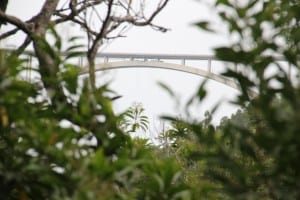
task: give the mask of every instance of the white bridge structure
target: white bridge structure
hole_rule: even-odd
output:
[[[138,54],[116,53],[98,53],[96,61],[96,71],[100,71],[117,69],[128,68],[153,68],[174,70],[192,74],[196,75],[219,82],[235,89],[240,90],[239,83],[232,79],[223,76],[213,71],[213,61],[220,61],[213,56],[197,55],[184,55],[156,54]],[[79,61],[79,65],[81,68],[81,74],[88,73],[88,68],[86,62],[84,62],[83,56]],[[192,66],[187,63],[193,61],[204,63],[204,67],[202,66]],[[256,96],[256,93],[250,90],[249,95],[252,96]],[[237,67],[234,68],[237,70]]]
[[[197,75],[207,79],[210,79],[240,91],[241,89],[240,84],[236,80],[223,76],[221,72],[220,67],[225,70],[227,66],[214,65],[213,62],[226,63],[225,61],[220,60],[213,56],[205,55],[174,54],[154,54],[120,53],[109,53],[101,52],[96,55],[96,71],[101,71],[128,68],[152,68],[173,70]],[[32,82],[32,69],[36,67],[37,61],[32,51],[26,51],[26,54],[22,54],[23,58],[27,61],[27,70],[25,70],[25,79]],[[276,62],[286,63],[285,71],[290,79],[294,80],[296,76],[296,83],[300,84],[298,80],[299,70],[294,68],[296,67],[291,65],[283,58],[275,57]],[[81,75],[88,74],[89,70],[88,64],[85,56],[81,55],[76,56],[78,57],[72,58],[73,64],[79,65]],[[251,88],[248,92],[250,97],[254,97],[259,94]],[[11,52],[13,49],[0,47],[0,50]],[[240,70],[236,64],[233,70],[236,71]],[[64,57],[66,53],[62,53],[62,57]],[[219,68],[216,71],[215,68]]]
[[[236,80],[223,76],[221,72],[220,68],[223,68],[223,72],[226,68],[224,65],[220,67],[220,63],[224,64],[226,62],[219,60],[214,56],[200,55],[176,54],[175,55],[169,54],[146,54],[124,53],[102,53],[97,53],[96,60],[96,71],[101,71],[117,69],[132,68],[148,68],[165,69],[178,71],[192,74],[200,76],[204,78],[212,80],[220,83],[235,89],[239,91],[241,90],[240,84]],[[75,63],[79,65],[81,75],[88,74],[89,70],[88,64],[85,56],[77,56],[79,57],[72,58]],[[26,79],[29,80],[31,79],[31,70],[34,64],[34,59],[32,55],[29,55],[29,57],[27,56],[29,70],[26,71]],[[254,97],[258,94],[256,91],[251,89],[248,93],[250,97]],[[291,72],[292,67],[288,65],[287,72],[290,78]],[[239,66],[235,65],[233,70],[237,71]],[[284,62],[284,60],[279,58],[276,60]],[[219,62],[219,65],[215,65],[214,62]]]
[[[227,62],[220,60],[213,56],[205,55],[171,54],[147,54],[125,53],[102,53],[104,52],[96,54],[96,71],[100,71],[130,68],[144,68],[165,69],[178,71],[192,74],[215,81],[240,91],[241,89],[240,84],[235,80],[222,75],[222,71],[224,72],[227,66],[223,65]],[[25,79],[31,81],[32,77],[31,69],[35,68],[37,61],[32,54],[32,52],[28,52],[24,54],[28,69],[25,73]],[[79,65],[81,75],[88,74],[89,70],[88,64],[85,56],[81,55],[71,59],[73,64]],[[295,79],[296,75],[298,78],[299,71],[294,69],[292,65],[286,65],[286,72],[290,79]],[[252,89],[247,92],[250,97],[255,97],[259,93]],[[276,61],[288,64],[283,58],[276,58]],[[242,70],[236,65],[232,67],[234,71]],[[6,51],[12,51],[12,49],[2,49]],[[62,57],[66,56],[63,52]]]

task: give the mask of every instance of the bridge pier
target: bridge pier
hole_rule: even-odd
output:
[[[186,63],[185,59],[182,59],[181,62],[182,65],[185,66],[185,61]]]
[[[208,59],[208,72],[211,73],[212,61],[211,59]]]

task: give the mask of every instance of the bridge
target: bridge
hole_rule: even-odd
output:
[[[223,76],[213,71],[214,66],[213,63],[215,61],[221,61],[216,58],[212,56],[198,55],[188,55],[154,54],[139,54],[117,53],[98,53],[96,61],[96,71],[100,71],[116,69],[131,68],[152,68],[165,69],[179,71],[196,75],[209,79],[213,80],[240,91],[239,83],[232,79]],[[88,68],[86,62],[82,56],[79,60],[79,65],[81,68],[81,74],[88,73]],[[203,66],[197,66],[187,65],[191,61],[204,63]],[[258,94],[253,91],[249,91],[249,96],[255,96]],[[237,67],[234,68],[237,70]]]
[[[213,56],[199,55],[195,55],[179,54],[175,55],[167,54],[141,54],[119,53],[98,53],[96,57],[96,71],[101,71],[117,69],[130,68],[152,68],[173,70],[192,74],[200,76],[205,78],[210,79],[240,91],[240,86],[238,82],[234,80],[221,75],[220,73],[216,73],[213,69],[215,67],[212,63],[217,61],[222,62]],[[80,75],[87,74],[89,70],[87,62],[85,56],[79,56],[74,59],[80,67]],[[31,53],[29,54],[28,63],[28,68],[31,69],[34,65],[34,60]],[[31,70],[27,70],[25,75],[27,80],[31,80]],[[201,62],[203,66],[199,66],[199,64],[193,65],[187,64],[191,61]],[[257,92],[250,90],[249,95],[253,97],[257,96]],[[234,70],[237,70],[237,66],[235,66]],[[11,52],[11,49],[7,50]]]

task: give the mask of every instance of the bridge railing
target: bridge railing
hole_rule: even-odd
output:
[[[175,55],[167,54],[145,54],[115,53],[99,53],[98,55],[97,53],[97,58],[102,58],[104,63],[109,62],[116,59],[134,61],[157,61],[161,62],[176,61],[180,64],[184,66],[186,65],[187,61],[206,61],[207,63],[207,71],[211,73],[212,67],[212,61],[218,61],[218,59],[213,56],[205,55],[197,55],[179,54]]]
[[[185,66],[191,66],[190,63],[194,61],[194,65],[191,67],[199,68],[213,74],[220,75],[222,68],[224,72],[226,68],[225,62],[220,60],[213,56],[207,55],[201,55],[179,54],[174,55],[170,54],[156,54],[122,53],[98,53],[96,57],[96,64],[108,63],[116,61],[135,61],[148,62],[152,61],[165,62],[175,62],[180,65]],[[31,69],[37,68],[37,61],[33,55],[31,51],[26,51],[22,56],[27,62],[26,64],[28,69],[24,73],[27,80],[31,80],[33,74]],[[88,66],[87,60],[84,55],[73,58],[72,62],[77,65],[83,68]],[[291,65],[286,66],[286,71],[289,77],[295,77],[298,73]],[[241,70],[237,64],[231,67],[236,71]],[[283,58],[275,58],[279,62],[286,62]],[[15,49],[1,49],[9,52]],[[61,56],[66,56],[63,52]],[[220,67],[220,63],[222,63],[223,67]],[[199,63],[200,62],[203,64],[199,65]],[[220,70],[217,73],[216,70]]]

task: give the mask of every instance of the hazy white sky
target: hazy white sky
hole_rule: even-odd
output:
[[[212,10],[195,0],[171,0],[169,4],[163,12],[155,19],[156,24],[170,28],[170,32],[164,33],[157,32],[149,28],[133,28],[127,33],[127,37],[116,40],[102,50],[106,52],[155,53],[180,54],[195,54],[212,55],[212,48],[228,42],[225,34],[210,34],[199,30],[191,24],[199,20],[208,19],[215,20]],[[161,114],[166,113],[170,113],[174,114],[178,108],[175,104],[174,100],[168,97],[167,93],[162,90],[157,86],[156,82],[159,81],[163,82],[170,86],[181,98],[183,102],[196,91],[196,89],[204,79],[198,76],[188,74],[174,71],[157,69],[138,69],[122,69],[106,72],[104,76],[99,76],[98,80],[100,81],[109,79],[113,80],[111,87],[120,94],[124,96],[115,102],[115,108],[119,112],[130,106],[134,102],[140,102],[144,105],[147,114],[152,121]],[[213,121],[217,122],[223,116],[229,115],[236,109],[231,105],[225,103],[228,99],[232,99],[237,93],[237,91],[219,83],[212,81],[208,81],[207,88],[209,93],[208,97],[200,108],[194,107],[192,112],[198,117],[203,117],[204,111],[208,110],[218,102],[223,102]],[[36,0],[28,1],[10,1],[7,12],[23,19],[28,19],[36,12],[44,1]],[[17,40],[10,40],[6,44],[15,44]],[[221,64],[215,64],[215,68],[220,68]],[[220,22],[216,22],[216,26],[221,25]],[[206,67],[204,63],[201,63],[202,67]],[[156,121],[156,126],[159,126]],[[222,69],[215,69],[218,71]]]
[[[157,24],[162,25],[171,29],[168,33],[162,33],[155,31],[150,28],[134,28],[128,32],[127,38],[122,38],[115,41],[105,48],[104,51],[109,52],[153,53],[180,54],[195,54],[212,55],[214,47],[227,43],[227,36],[220,34],[212,34],[201,31],[196,27],[192,25],[195,21],[206,19],[213,19],[212,10],[195,0],[173,0],[159,16],[156,20]],[[110,75],[115,78],[112,87],[125,97],[115,101],[116,109],[121,110],[131,105],[134,101],[142,103],[146,109],[148,115],[152,118],[164,113],[181,113],[182,111],[168,95],[168,94],[157,86],[156,82],[159,81],[163,82],[170,86],[178,95],[183,103],[193,94],[204,79],[202,77],[175,71],[155,69],[141,69],[124,69],[111,71]],[[202,103],[200,107],[194,107],[192,112],[197,118],[202,118],[205,111],[210,109],[219,102],[223,102],[214,118],[215,124],[224,116],[230,116],[236,109],[235,107],[226,102],[237,94],[237,91],[214,81],[208,81],[207,87],[209,94],[206,100]],[[220,63],[213,63],[216,71],[221,70],[216,68],[221,67]],[[200,67],[206,67],[206,63],[199,63]],[[156,126],[159,126],[156,121]]]
[[[211,11],[198,1],[192,0],[171,0],[166,8],[155,20],[156,24],[161,25],[170,29],[170,31],[166,33],[162,33],[155,31],[150,28],[133,28],[128,34],[128,39],[120,39],[112,43],[107,49],[108,51],[143,52],[147,53],[151,52],[158,53],[181,54],[211,54],[211,50],[212,46],[218,45],[224,41],[224,38],[219,36],[201,32],[194,26],[192,24],[196,22],[200,19],[207,19],[213,17],[210,15]]]

